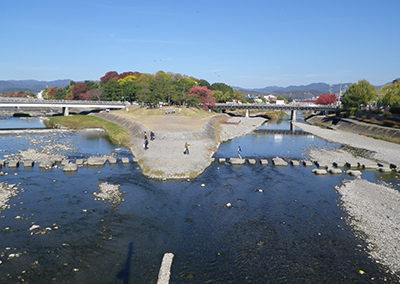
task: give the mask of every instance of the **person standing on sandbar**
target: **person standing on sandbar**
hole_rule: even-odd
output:
[[[189,148],[187,148],[191,145],[187,143],[189,142],[186,142],[185,145],[185,149],[184,154],[190,155],[189,154]]]

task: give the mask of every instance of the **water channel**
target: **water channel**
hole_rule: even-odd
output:
[[[77,173],[66,174],[60,169],[42,170],[35,164],[33,168],[1,169],[8,176],[0,176],[0,182],[21,183],[19,195],[8,202],[12,206],[0,213],[0,283],[28,282],[33,283],[156,283],[163,255],[169,251],[175,255],[171,270],[171,283],[382,283],[397,283],[397,279],[369,257],[364,250],[366,246],[345,223],[346,213],[341,209],[339,196],[333,187],[350,178],[347,174],[319,176],[312,175],[311,168],[289,166],[285,167],[254,165],[236,166],[214,163],[197,179],[189,181],[156,181],[145,178],[136,164],[125,165],[119,163],[98,168],[80,167]],[[336,150],[340,145],[327,142],[306,133],[271,132],[267,130],[290,130],[288,120],[282,120],[277,123],[266,123],[261,131],[223,143],[215,157],[234,157],[239,144],[244,158],[271,158],[276,156],[295,159],[307,158],[306,150],[312,147],[327,147]],[[71,159],[111,153],[119,145],[112,145],[100,131],[55,134],[54,140],[71,144],[75,150],[67,153]],[[46,133],[18,135],[1,134],[1,156],[30,148],[29,139],[46,140]],[[121,185],[124,201],[117,205],[95,200],[93,195],[101,181]],[[31,235],[29,228],[34,224],[54,229],[43,235]],[[363,178],[379,183],[383,178],[378,172],[363,172]],[[128,149],[122,148],[117,157],[132,157]],[[0,122],[0,129],[7,120],[3,118]],[[16,121],[11,128],[21,128]],[[11,259],[10,254],[21,254]],[[225,206],[229,201],[231,208]]]

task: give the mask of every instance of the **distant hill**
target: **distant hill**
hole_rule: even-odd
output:
[[[231,88],[236,89],[246,94],[248,94],[260,96],[264,96],[266,94],[271,94],[276,96],[281,95],[285,97],[290,97],[294,99],[307,99],[311,98],[316,97],[322,94],[326,94],[330,92],[335,94],[339,93],[341,87],[343,95],[345,92],[352,83],[333,84],[331,87],[329,84],[323,83],[311,83],[313,84],[306,85],[282,87],[274,86],[268,86],[264,88],[252,89],[247,89],[239,87],[233,87]],[[384,85],[374,87],[381,89]],[[385,85],[393,83],[390,82]]]
[[[232,87],[239,90],[251,91],[254,91],[262,93],[281,92],[305,91],[309,91],[312,90],[327,93],[330,91],[330,85],[325,83],[311,83],[313,84],[296,86],[292,85],[287,87],[269,86],[264,88],[258,89],[245,89],[238,87]],[[336,84],[332,85],[332,89],[331,92],[334,93],[339,92],[340,88],[341,87],[342,87],[342,91],[352,84],[353,83],[343,83],[341,84]]]
[[[241,91],[246,94],[250,94],[255,95],[262,96],[266,94],[281,95],[285,97],[290,97],[294,99],[309,99],[324,94],[331,92],[332,93],[339,93],[341,87],[343,93],[352,83],[335,84],[331,86],[325,83],[311,83],[313,84],[296,86],[292,85],[287,87],[269,86],[264,88],[258,89],[245,89],[238,87],[233,87],[233,88]]]
[[[49,81],[25,80],[0,80],[0,93],[4,93],[8,92],[10,93],[18,91],[30,91],[36,93],[46,88],[47,87],[64,87],[70,84],[71,79],[65,79],[61,80]]]

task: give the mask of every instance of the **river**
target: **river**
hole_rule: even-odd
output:
[[[136,164],[132,163],[132,154],[123,147],[117,157],[130,157],[130,165],[119,163],[98,168],[80,167],[77,173],[66,174],[60,169],[42,170],[35,164],[33,168],[1,169],[8,176],[0,176],[0,182],[20,183],[18,196],[9,201],[10,208],[1,212],[0,227],[0,283],[30,282],[38,283],[156,283],[163,255],[168,252],[174,253],[170,283],[361,283],[375,282],[397,283],[397,278],[369,257],[365,250],[366,246],[345,223],[346,214],[341,208],[338,194],[333,187],[345,179],[352,179],[347,174],[318,176],[311,173],[311,168],[290,166],[284,167],[253,165],[236,166],[214,163],[197,179],[188,181],[156,181],[145,178]],[[300,160],[308,157],[306,151],[309,147],[326,147],[335,149],[341,146],[298,131],[292,134],[275,130],[290,130],[290,124],[286,119],[274,123],[267,123],[256,133],[222,143],[215,157],[234,157],[240,144],[243,158],[272,158],[277,156]],[[56,134],[55,140],[70,144],[74,150],[66,153],[72,158],[111,153],[119,145],[112,145],[100,131],[82,133]],[[46,140],[46,134],[3,135],[0,148],[4,156],[28,148],[30,138]],[[102,182],[121,185],[124,201],[117,205],[94,200],[93,192],[98,192],[98,185]],[[383,178],[378,172],[365,171],[362,178],[379,183]],[[35,224],[53,229],[42,235],[31,234],[30,227]],[[12,128],[21,128],[15,120]],[[1,127],[6,120],[0,120]],[[19,253],[19,257],[9,257]],[[232,207],[225,207],[230,202]]]

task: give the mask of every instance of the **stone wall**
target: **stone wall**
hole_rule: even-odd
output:
[[[307,119],[307,122],[313,125],[323,125],[329,128],[342,130],[360,134],[365,134],[386,137],[384,138],[400,139],[400,129],[382,126],[366,123],[361,122],[354,120],[337,117],[314,116]]]

